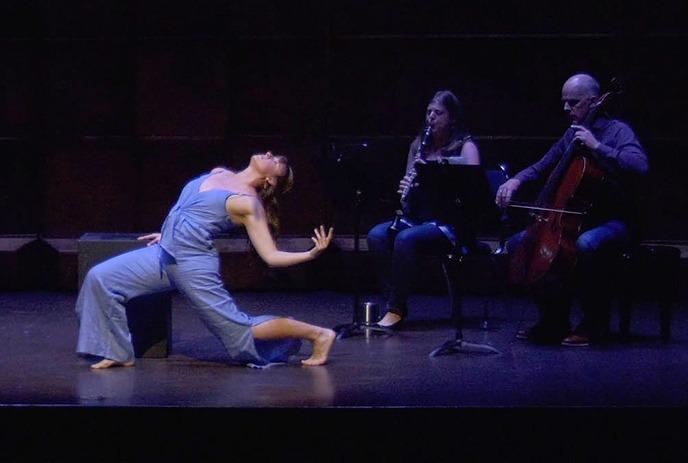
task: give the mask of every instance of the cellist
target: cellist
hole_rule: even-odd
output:
[[[633,131],[626,123],[608,117],[595,106],[601,96],[599,83],[590,75],[581,73],[569,77],[563,85],[561,95],[563,109],[570,121],[570,125],[561,137],[540,160],[516,174],[498,188],[495,201],[501,208],[510,205],[514,194],[522,184],[545,179],[553,171],[568,149],[574,149],[577,156],[584,156],[596,165],[602,173],[601,180],[592,197],[589,209],[583,211],[579,234],[575,240],[575,272],[557,272],[555,267],[529,289],[540,314],[535,326],[517,331],[517,338],[540,344],[561,344],[567,346],[586,346],[603,338],[608,329],[612,287],[615,276],[613,263],[614,257],[637,238],[637,217],[634,196],[634,181],[648,173],[648,159],[644,150]],[[570,310],[575,293],[574,288],[578,289],[583,318],[574,329],[570,329]],[[527,229],[510,237],[506,249],[511,256],[523,242]]]

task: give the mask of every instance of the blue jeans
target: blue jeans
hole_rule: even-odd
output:
[[[410,288],[419,257],[423,255],[440,255],[451,251],[452,244],[442,231],[435,224],[421,224],[404,229],[396,233],[389,229],[391,221],[378,224],[367,233],[367,240],[368,248],[373,254],[384,291],[388,293],[387,310],[403,317],[407,314],[407,300],[410,292]]]
[[[575,275],[584,318],[580,328],[584,330],[595,331],[605,330],[607,326],[613,287],[617,284],[618,271],[615,267],[616,257],[631,244],[631,234],[627,224],[619,220],[612,220],[598,225],[580,234],[576,242],[577,263]],[[568,327],[570,308],[574,293],[572,280],[563,278],[559,275],[550,272],[540,285],[533,290],[533,296],[540,313],[540,323],[558,328]],[[507,241],[507,250],[511,254],[522,241],[526,232],[522,230]]]

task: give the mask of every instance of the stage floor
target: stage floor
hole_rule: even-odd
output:
[[[634,310],[631,341],[584,348],[533,345],[514,339],[517,329],[528,326],[535,319],[535,309],[522,298],[466,298],[465,311],[468,326],[464,332],[466,341],[490,345],[499,350],[499,355],[458,354],[431,358],[428,353],[454,335],[445,296],[415,296],[411,302],[411,315],[406,329],[388,337],[358,336],[336,341],[326,367],[300,367],[298,360],[309,356],[309,345],[287,365],[258,370],[230,364],[219,341],[210,334],[180,296],[174,296],[172,354],[166,359],[138,359],[136,367],[94,371],[88,368],[89,361],[74,354],[77,326],[73,310],[76,294],[29,292],[0,294],[0,335],[4,342],[0,355],[0,404],[9,405],[235,407],[524,407],[633,406],[671,407],[688,405],[688,330],[685,303],[675,310],[670,343],[660,343],[658,311],[645,303]],[[352,295],[329,292],[290,293],[286,292],[242,292],[234,294],[238,304],[251,314],[289,315],[298,319],[329,327],[352,321]],[[480,327],[486,312],[488,329]],[[376,299],[371,295],[363,295],[363,300]]]
[[[4,428],[0,458],[11,448],[31,457],[53,455],[53,447],[36,447],[37,431],[54,438],[67,462],[75,453],[73,437],[79,436],[83,456],[101,455],[99,448],[116,444],[121,461],[136,461],[138,445],[158,444],[154,457],[139,461],[156,461],[162,456],[175,458],[180,447],[195,458],[213,450],[221,453],[229,441],[250,444],[250,454],[270,457],[270,447],[256,447],[265,437],[308,458],[308,447],[300,442],[314,438],[332,448],[339,446],[339,456],[327,461],[351,461],[352,455],[394,457],[395,461],[425,461],[428,440],[448,458],[458,452],[478,459],[514,451],[533,456],[557,456],[543,451],[545,440],[563,445],[587,438],[586,453],[570,453],[582,457],[599,454],[597,439],[618,444],[610,452],[640,444],[648,457],[668,450],[667,440],[680,437],[687,424],[685,409],[688,404],[688,322],[685,302],[675,309],[670,343],[660,342],[658,311],[645,302],[634,309],[631,341],[584,348],[533,345],[514,339],[517,329],[531,325],[536,311],[527,300],[515,297],[465,298],[466,341],[490,345],[499,350],[499,355],[458,354],[429,358],[429,352],[454,336],[446,297],[426,295],[412,297],[408,328],[388,337],[358,336],[337,341],[325,367],[301,367],[298,361],[311,353],[307,346],[288,364],[260,370],[229,364],[221,344],[208,332],[180,295],[173,298],[172,354],[166,359],[138,359],[135,367],[92,371],[87,360],[74,354],[78,326],[73,310],[76,293],[25,292],[0,294],[0,409]],[[235,299],[248,313],[286,315],[328,327],[352,321],[352,294],[329,292],[236,292]],[[373,443],[376,448],[371,454],[362,451]],[[361,300],[377,300],[365,293]],[[488,325],[481,327],[486,312]]]

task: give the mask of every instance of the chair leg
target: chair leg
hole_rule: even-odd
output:
[[[483,304],[483,320],[481,326],[484,330],[494,329],[493,324],[490,323],[490,307],[494,303],[488,298],[493,297],[498,293],[501,293],[501,289],[496,285],[500,285],[500,283],[496,283],[493,291],[488,290],[483,292],[483,297],[486,298]],[[490,273],[492,282],[499,282],[501,278],[499,270],[499,263],[497,259],[498,254],[491,253],[489,257]]]
[[[630,335],[631,302],[630,299],[626,297],[622,297],[619,301],[619,328],[620,334],[622,339],[628,339]]]
[[[660,301],[660,328],[661,338],[663,342],[669,342],[671,335],[671,331],[672,311],[680,299],[679,290],[681,284],[679,275],[681,274],[681,251],[677,248],[665,247],[663,256],[665,272],[663,281],[665,282]]]
[[[442,267],[446,282],[450,303],[452,324],[456,329],[456,340],[462,339],[462,306],[461,295],[462,291],[461,284],[461,267],[464,259],[460,256],[452,255],[442,263]]]
[[[627,251],[622,254],[619,268],[620,272],[619,278],[616,289],[618,293],[619,333],[622,341],[627,340],[630,336],[630,331],[634,274],[633,254]]]
[[[483,295],[484,300],[483,301],[483,319],[481,323],[481,328],[484,330],[488,330],[490,329],[490,325],[489,320],[490,316],[489,307],[490,303],[486,295]]]
[[[659,302],[660,314],[660,328],[661,338],[663,342],[669,342],[671,335],[671,328],[672,314],[673,304],[671,300],[663,300]]]

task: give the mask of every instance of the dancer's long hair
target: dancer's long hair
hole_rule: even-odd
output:
[[[273,236],[277,236],[280,228],[280,221],[278,212],[279,208],[279,197],[292,189],[294,181],[294,175],[293,170],[289,164],[287,157],[283,156],[275,156],[284,163],[287,169],[286,175],[278,177],[275,185],[268,185],[260,189],[258,193],[260,199],[266,212],[267,220],[270,230]]]

